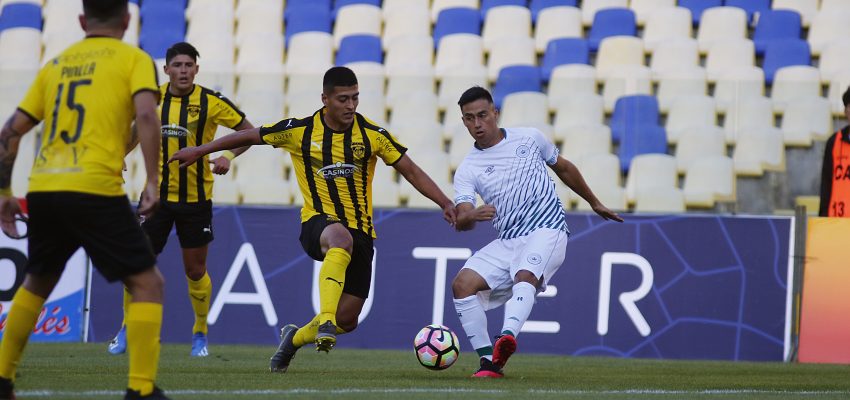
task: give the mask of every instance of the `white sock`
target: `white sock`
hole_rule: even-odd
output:
[[[533,285],[527,282],[520,282],[513,285],[512,292],[512,297],[505,303],[505,312],[502,333],[509,332],[516,336],[527,319],[535,303],[536,289]]]
[[[492,345],[487,328],[487,318],[484,310],[477,296],[473,295],[462,299],[454,299],[455,308],[464,330],[473,348],[477,350],[488,347],[492,348]]]

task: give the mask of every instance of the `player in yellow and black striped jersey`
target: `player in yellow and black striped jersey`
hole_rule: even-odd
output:
[[[212,294],[212,284],[206,268],[208,245],[213,239],[211,194],[213,182],[212,173],[224,174],[228,171],[231,159],[244,152],[248,147],[225,151],[222,156],[208,162],[206,156],[186,168],[164,162],[175,152],[188,146],[196,146],[213,141],[218,126],[239,130],[254,128],[236,106],[219,93],[194,83],[195,77],[199,70],[197,60],[199,56],[198,51],[189,43],[181,42],[173,45],[166,51],[165,73],[169,76],[169,82],[160,86],[161,103],[160,114],[162,135],[161,140],[162,161],[159,180],[160,210],[152,217],[144,220],[142,226],[149,238],[156,254],[161,253],[174,226],[182,249],[184,266],[189,288],[189,298],[195,314],[190,356],[207,356],[207,320]],[[125,350],[124,325],[107,348],[111,354],[121,354]],[[129,300],[129,295],[125,290],[125,305]]]
[[[121,41],[130,19],[127,0],[83,0],[83,15],[80,22],[86,36],[43,66],[22,102],[0,132],[0,223],[5,234],[16,235],[15,214],[20,214],[18,200],[11,196],[10,180],[21,137],[40,122],[44,122],[39,150],[31,172],[27,199],[29,211],[28,234],[29,258],[23,283],[17,290],[7,317],[0,352],[0,399],[14,398],[12,384],[25,346],[47,298],[61,277],[67,261],[82,246],[97,269],[109,281],[121,280],[134,296],[127,313],[129,377],[125,399],[167,399],[154,385],[159,359],[163,279],[155,264],[155,258],[122,187],[122,161],[124,150],[131,139],[131,121],[135,120],[144,156],[147,179],[138,212],[149,217],[159,202],[156,182],[160,132],[157,116],[158,89],[154,61],[142,51]]]
[[[271,371],[284,372],[296,350],[303,345],[315,341],[318,350],[328,351],[336,344],[336,334],[350,332],[356,328],[358,316],[369,293],[373,250],[372,239],[376,237],[372,219],[371,184],[377,158],[392,166],[420,192],[440,206],[447,221],[453,225],[455,221],[455,210],[452,202],[422,170],[405,154],[406,149],[388,132],[357,112],[359,92],[356,76],[349,68],[333,67],[324,74],[322,99],[324,106],[310,117],[286,119],[274,124],[234,133],[198,147],[184,149],[174,154],[169,161],[180,161],[181,166],[191,165],[207,153],[254,144],[268,144],[289,150],[304,202],[301,214],[302,226],[300,240],[304,249],[312,258],[323,261],[319,275],[320,313],[310,322],[299,329],[294,324],[282,328],[282,342],[270,364]]]

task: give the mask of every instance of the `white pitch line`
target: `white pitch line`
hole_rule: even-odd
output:
[[[519,393],[565,395],[704,395],[708,396],[727,395],[734,396],[756,394],[819,396],[828,395],[850,395],[850,391],[830,390],[821,391],[805,390],[798,391],[792,390],[734,389],[676,390],[654,389],[593,390],[544,390],[534,389],[523,391],[497,390],[456,388],[431,388],[367,389],[340,389],[326,390],[301,388],[303,389],[273,390],[169,390],[165,392],[170,395],[195,395],[218,396],[249,395],[264,395],[347,394],[400,394],[423,393],[445,394],[458,393],[485,394]],[[17,395],[31,397],[53,397],[57,396],[70,397],[110,397],[124,395],[124,391],[78,391],[23,390],[17,391]]]

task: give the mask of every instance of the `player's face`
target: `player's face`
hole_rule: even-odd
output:
[[[501,137],[498,126],[498,114],[493,104],[484,99],[479,99],[461,106],[463,124],[471,135],[479,145],[491,145],[498,141],[497,139]]]
[[[165,72],[169,77],[172,89],[181,94],[186,94],[191,91],[194,84],[195,77],[198,72],[198,66],[191,56],[181,54],[174,57],[165,67]]]
[[[359,103],[359,88],[357,84],[352,86],[340,86],[334,87],[330,93],[322,93],[322,99],[323,103],[327,108],[326,121],[330,123],[332,129],[345,129],[353,123],[357,107]]]

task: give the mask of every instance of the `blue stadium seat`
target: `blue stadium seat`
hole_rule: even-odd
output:
[[[370,62],[383,63],[383,53],[381,39],[380,37],[371,35],[351,35],[343,38],[336,56],[336,65],[344,65],[353,62]]]
[[[636,36],[637,32],[636,19],[635,13],[631,9],[621,8],[605,8],[596,12],[588,37],[588,42],[590,51],[596,52],[599,48],[601,41],[607,37],[618,36]]]
[[[0,13],[0,31],[11,28],[27,27],[42,30],[42,11],[40,7],[34,4],[26,3],[12,3],[4,5]]]
[[[139,37],[139,46],[150,55],[153,59],[165,59],[167,49],[176,43],[184,41],[185,34],[185,30],[181,30],[176,28],[161,26],[157,28],[151,28],[150,31],[143,30]]]
[[[320,16],[319,24],[324,24],[324,14],[327,14],[332,23],[334,15],[331,0],[291,0],[286,2],[284,13],[284,23],[288,28],[288,24],[292,22],[309,25],[312,23],[300,20],[314,18]],[[317,29],[309,29],[305,31],[314,31]],[[297,15],[297,19],[292,17]]]
[[[742,8],[747,12],[747,17],[749,22],[753,22],[755,13],[761,14],[771,9],[771,0],[725,0],[723,5],[728,6]]]
[[[493,97],[495,105],[497,109],[501,108],[502,102],[507,95],[512,93],[528,91],[537,92],[542,92],[540,69],[534,66],[522,65],[514,65],[502,68],[499,73],[493,92]]]
[[[541,69],[541,74],[544,82],[548,83],[553,70],[560,65],[569,64],[589,64],[589,47],[587,41],[581,38],[563,38],[559,39],[554,39],[549,41],[545,52],[543,58]]]
[[[187,1],[183,0],[146,0],[141,2],[140,7],[140,15],[143,19],[145,15],[151,12],[160,13],[167,11],[185,13]]]
[[[295,8],[287,8],[285,14],[287,19],[285,22],[285,37],[287,47],[291,37],[296,34],[302,32],[316,31],[328,33],[332,32],[332,16],[329,8],[319,7],[308,7],[300,6]]]
[[[184,40],[186,32],[185,10],[181,1],[170,3],[159,1],[147,0],[143,2],[140,12],[141,16],[139,39],[139,46],[156,59],[165,57],[165,51],[173,44]]]
[[[666,131],[663,127],[653,124],[631,124],[621,128],[612,128],[612,133],[617,132],[621,138],[618,151],[618,155],[622,172],[627,173],[630,166],[632,158],[638,155],[656,153],[667,154],[667,142]]]
[[[339,9],[344,6],[356,4],[362,4],[373,5],[380,8],[382,5],[382,0],[335,0],[334,2],[333,15],[335,19]]]
[[[722,0],[678,0],[678,6],[686,8],[690,10],[692,17],[692,21],[695,26],[699,25],[702,13],[705,9],[713,7],[719,7],[723,5]]]
[[[439,47],[440,39],[447,35],[459,33],[466,33],[480,35],[481,31],[482,18],[478,10],[470,8],[460,7],[444,9],[439,13],[433,30],[435,48]]]
[[[510,5],[525,7],[529,6],[527,0],[481,0],[480,8],[482,19],[486,19],[487,11],[493,7]]]
[[[609,123],[612,130],[612,139],[616,144],[623,138],[618,134],[623,132],[626,127],[631,126],[658,125],[660,110],[657,98],[651,95],[628,95],[618,98],[615,103],[613,112]]]
[[[530,10],[532,14],[532,22],[536,24],[538,14],[542,10],[549,7],[564,6],[577,7],[577,0],[531,0],[529,6]]]
[[[774,40],[789,39],[800,39],[802,30],[802,22],[800,14],[793,10],[780,9],[778,10],[769,10],[761,13],[753,35],[753,40],[757,56],[762,56],[766,50],[767,44]]]
[[[795,65],[811,65],[810,47],[807,41],[800,39],[787,39],[783,40],[774,40],[768,43],[764,55],[763,69],[765,76],[765,81],[768,85],[772,84],[776,71],[783,67]]]

